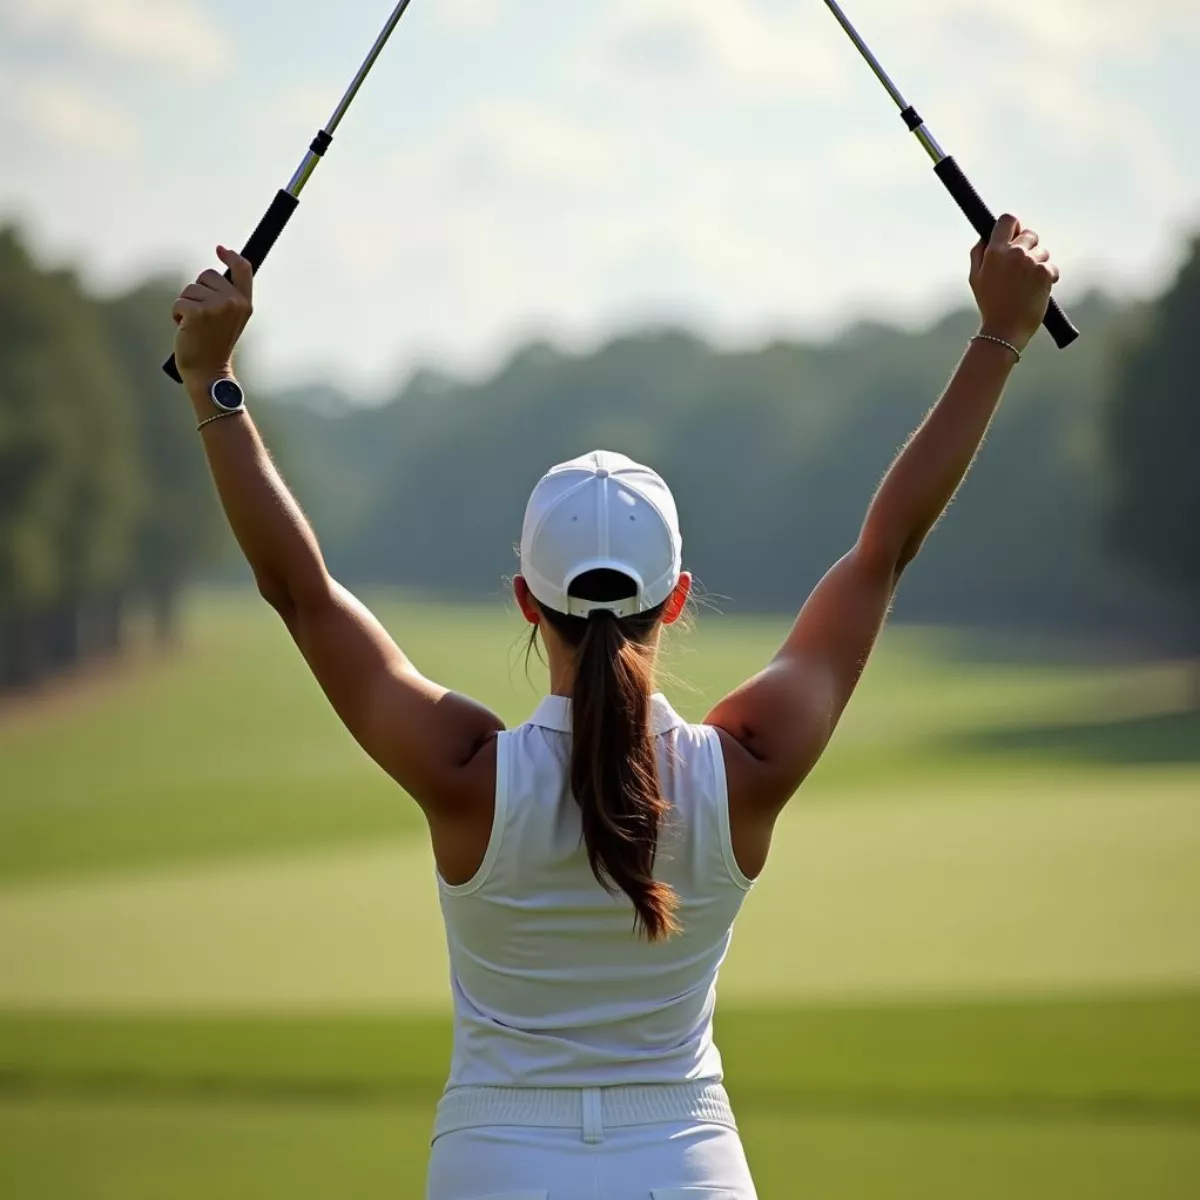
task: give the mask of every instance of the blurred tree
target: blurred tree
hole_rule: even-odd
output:
[[[1192,241],[1182,267],[1173,284],[1150,309],[1139,334],[1120,352],[1113,376],[1113,400],[1107,416],[1107,446],[1112,468],[1111,529],[1114,543],[1122,555],[1186,597],[1195,635],[1200,637],[1200,476],[1195,453],[1200,443],[1200,376],[1197,372],[1196,346],[1200,323],[1200,235]]]
[[[74,278],[64,274],[60,279],[72,298],[71,333],[58,350],[58,367],[51,381],[53,402],[68,408],[83,449],[77,459],[73,492],[60,547],[63,586],[57,607],[66,639],[56,662],[69,667],[81,653],[115,653],[122,648],[125,609],[131,597],[131,578],[136,556],[136,532],[148,497],[145,474],[136,439],[136,415],[128,383],[113,349],[98,306],[81,292]]]
[[[499,595],[517,563],[513,552],[528,491],[548,464],[602,445],[647,459],[668,478],[682,507],[687,563],[728,610],[793,610],[822,572],[852,543],[874,487],[899,445],[935,399],[974,327],[973,314],[961,311],[919,333],[863,323],[824,343],[776,342],[752,351],[722,352],[679,330],[662,329],[621,337],[586,355],[569,355],[539,341],[518,350],[490,380],[468,384],[420,372],[387,406],[356,410],[299,396],[281,415],[295,487],[321,533],[332,569],[352,583],[386,583],[475,597]],[[978,466],[902,588],[897,615],[915,621],[1113,630],[1144,636],[1159,629],[1156,599],[1135,594],[1113,566],[1103,536],[1103,461],[1099,435],[1111,344],[1129,312],[1095,294],[1073,305],[1089,336],[1064,355],[1039,338],[1014,380]]]
[[[13,228],[0,229],[0,682],[18,686],[73,662],[83,652],[119,642],[121,606],[133,555],[135,527],[145,492],[133,434],[133,414],[124,380],[96,308],[69,273],[38,270]]]
[[[364,410],[324,388],[300,389],[290,403],[256,404],[256,416],[319,530],[333,569],[350,582],[397,584],[459,595],[496,597],[516,565],[513,549],[527,492],[546,465],[601,445],[652,461],[671,482],[683,510],[688,563],[710,589],[740,610],[792,610],[822,571],[851,543],[880,472],[938,392],[972,328],[972,314],[961,311],[918,333],[865,322],[824,343],[776,342],[753,351],[723,352],[678,329],[649,329],[576,356],[539,341],[521,348],[488,380],[465,383],[428,371],[418,372],[389,404]],[[229,543],[179,391],[155,370],[168,334],[173,283],[155,279],[111,300],[96,302],[68,273],[39,270],[13,230],[0,230],[0,680],[19,681],[119,641],[121,608],[133,598],[150,601],[162,634],[171,634],[180,586]],[[1200,318],[1199,242],[1170,293],[1146,315],[1144,334],[1122,354],[1107,419],[1100,400],[1110,389],[1110,347],[1135,320],[1131,312],[1096,294],[1074,305],[1090,336],[1064,356],[1039,338],[1021,369],[971,480],[905,583],[897,613],[910,620],[1156,633],[1162,609],[1108,562],[1111,545],[1188,596],[1200,594],[1200,542],[1190,516],[1200,509],[1200,478],[1186,458],[1200,418],[1186,339]],[[1106,476],[1116,479],[1110,542],[1101,537]]]
[[[174,281],[153,279],[103,304],[102,309],[112,350],[122,366],[128,393],[136,414],[135,446],[150,496],[137,524],[130,583],[149,604],[160,640],[171,642],[177,634],[178,599],[183,585],[217,549],[224,528],[202,452],[196,443],[191,409],[176,386],[156,367],[171,339],[170,309],[180,287]]]
[[[20,243],[14,229],[0,229],[0,685],[23,683],[36,677],[42,669],[40,616],[61,588],[61,565],[56,538],[67,519],[72,483],[69,464],[76,442],[68,415],[58,406],[46,403],[46,363],[52,359],[54,333],[62,327],[56,319],[54,297]]]

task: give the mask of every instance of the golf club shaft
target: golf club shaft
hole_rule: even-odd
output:
[[[279,191],[241,252],[257,273],[299,205],[300,195],[328,148],[339,125],[412,0],[400,0],[346,92],[325,127],[319,131],[287,186]],[[177,383],[183,383],[173,354],[163,365],[164,372]],[[224,278],[231,278],[227,270]]]
[[[866,43],[851,23],[836,0],[826,0],[826,4],[898,107],[906,125],[933,160],[935,172],[980,237],[986,241],[991,237],[996,221],[994,215],[952,156],[945,153],[913,106],[909,104]],[[1059,348],[1066,348],[1079,337],[1079,333],[1056,300],[1051,298],[1043,324]]]

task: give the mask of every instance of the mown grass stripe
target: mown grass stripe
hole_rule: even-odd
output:
[[[979,1121],[1064,1122],[1103,1122],[1200,1125],[1200,1094],[1170,1098],[1115,1094],[1059,1097],[1034,1093],[1003,1095],[936,1093],[896,1090],[862,1092],[750,1087],[737,1090],[734,1099],[737,1111],[876,1118]],[[373,1082],[354,1078],[309,1080],[208,1076],[165,1077],[132,1073],[48,1074],[0,1070],[0,1097],[10,1100],[43,1099],[107,1100],[229,1104],[248,1103],[427,1107],[431,1114],[439,1093],[416,1081]]]
[[[1200,1121],[1200,992],[1176,995],[827,1006],[722,1011],[716,1024],[730,1088],[740,1110],[857,1114],[974,1114],[977,1119],[1010,1115],[1028,1119],[1140,1119],[1189,1123]],[[433,1104],[445,1081],[452,1031],[448,1016],[54,1016],[0,1016],[0,1095],[109,1096],[339,1102],[350,1104]]]

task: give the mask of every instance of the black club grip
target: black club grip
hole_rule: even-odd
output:
[[[986,241],[991,237],[997,220],[952,156],[948,156],[935,166],[934,170],[981,238]],[[1080,335],[1057,301],[1051,298],[1043,324],[1059,348],[1064,349],[1075,341]]]
[[[260,268],[298,206],[299,200],[286,191],[280,190],[276,195],[271,205],[241,252],[256,271]],[[163,371],[177,383],[183,383],[173,355],[163,365]],[[230,278],[230,273],[226,270],[225,278]]]

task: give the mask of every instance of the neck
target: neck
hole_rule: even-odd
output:
[[[575,672],[571,663],[566,664],[555,670],[555,664],[551,661],[549,684],[550,694],[570,699],[573,695]]]
[[[543,635],[542,640],[548,662],[550,694],[570,699],[573,695],[575,676],[575,650],[565,645],[551,633],[549,637]],[[657,633],[655,639],[655,649],[657,650]]]

